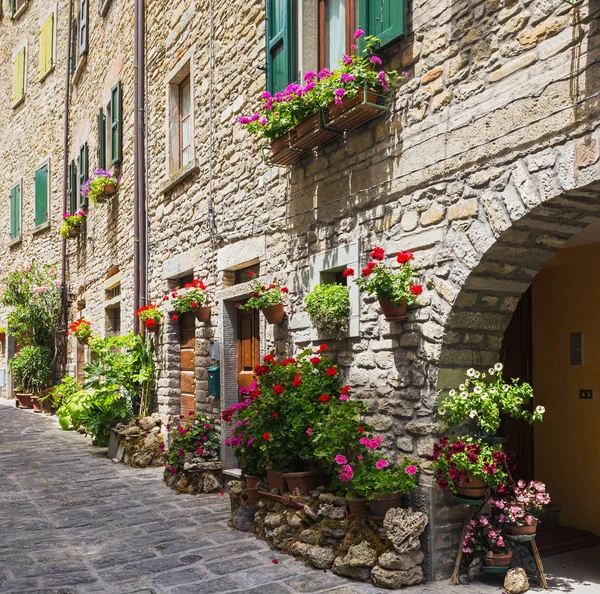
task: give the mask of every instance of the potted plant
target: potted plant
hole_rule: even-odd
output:
[[[433,447],[433,454],[427,456],[427,460],[433,462],[433,467],[437,484],[441,489],[448,489],[460,497],[476,499],[482,499],[486,494],[487,488],[494,490],[508,481],[507,467],[514,467],[514,453],[506,454],[500,449],[479,439],[470,437],[460,438],[451,443],[448,437],[444,436]]]
[[[115,194],[118,188],[119,180],[107,171],[102,169],[95,169],[92,173],[91,177],[82,185],[80,190],[82,195],[89,199],[92,203],[96,205],[104,203],[111,196]]]
[[[210,320],[211,308],[203,305],[206,301],[205,284],[200,280],[196,279],[189,283],[186,283],[183,290],[174,291],[171,295],[171,304],[174,311],[178,314],[189,312],[193,312],[199,322],[207,322]]]
[[[493,516],[485,514],[476,519],[472,520],[467,527],[463,541],[462,546],[463,553],[470,555],[476,552],[483,552],[484,556],[484,567],[509,567],[512,556],[512,552],[502,530],[501,525],[497,522]]]
[[[37,398],[39,393],[50,384],[52,377],[52,356],[50,350],[46,347],[29,345],[21,348],[17,354],[9,360],[8,365],[16,386],[16,397],[20,408],[32,408],[34,398]],[[37,412],[41,412],[41,408],[38,405]]]
[[[538,405],[532,413],[528,409],[529,404],[533,397],[533,388],[527,383],[514,379],[509,383],[504,380],[502,373],[503,367],[501,363],[497,363],[485,373],[471,368],[466,371],[466,378],[457,390],[453,389],[441,403],[439,409],[439,414],[446,423],[451,426],[473,421],[477,422],[482,432],[482,436],[487,440],[493,440],[496,435],[500,441],[504,437],[497,434],[504,416],[523,420],[530,424],[541,422],[545,411],[544,407]]]
[[[74,335],[81,344],[87,344],[90,338],[93,334],[90,322],[84,318],[80,318],[71,324],[69,327],[70,332]]]
[[[62,379],[61,383],[48,390],[41,396],[39,400],[44,403],[43,409],[47,412],[48,408],[51,414],[55,413],[58,408],[69,400],[73,395],[81,390],[82,386],[71,376],[66,376]]]
[[[416,283],[416,273],[410,263],[414,258],[413,254],[409,252],[399,252],[396,259],[400,267],[394,270],[383,263],[385,252],[382,247],[375,247],[370,254],[371,259],[362,271],[361,276],[355,280],[361,291],[365,291],[370,295],[376,295],[386,320],[391,321],[404,321],[407,316],[407,308],[422,291],[422,285]]]
[[[350,310],[350,300],[348,287],[340,284],[326,284],[322,285],[317,285],[305,299],[306,310],[311,321],[318,331],[334,338],[340,338],[346,333],[348,329]]]
[[[77,237],[81,228],[85,222],[86,218],[84,211],[80,210],[71,215],[70,213],[65,213],[62,215],[63,219],[59,233],[65,239],[73,238]]]
[[[491,507],[499,510],[499,521],[505,523],[508,534],[521,537],[526,536],[532,536],[536,534],[539,518],[544,507],[551,502],[544,483],[537,481],[526,482],[520,479],[516,484],[512,485],[506,489],[506,493],[491,497],[488,501]]]
[[[284,295],[288,293],[288,288],[281,285],[275,276],[272,283],[268,285],[263,284],[257,280],[253,280],[251,284],[252,291],[251,296],[245,303],[238,303],[237,307],[242,310],[253,309],[258,309],[262,311],[269,324],[279,324],[283,322],[285,316],[284,301]],[[250,278],[255,274],[251,271],[249,274]]]
[[[6,327],[4,326],[0,326],[0,343],[4,343],[6,339]]]
[[[153,304],[149,304],[139,308],[136,312],[141,324],[150,332],[154,333],[158,331],[158,326],[164,318],[163,314],[157,306]]]

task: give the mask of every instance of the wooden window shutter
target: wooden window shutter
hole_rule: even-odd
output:
[[[13,63],[13,104],[17,103],[24,97],[25,77],[25,59],[26,61],[25,47],[15,56]]]
[[[15,15],[16,11],[16,0],[9,0],[9,5],[10,11],[9,15],[11,19],[13,19]]]
[[[77,172],[77,168],[75,160],[71,160],[69,167],[69,213],[73,214],[77,211],[78,197]]]
[[[79,30],[79,55],[82,56],[88,53],[89,29],[88,22],[89,24],[89,0],[80,0]]]
[[[35,226],[38,226],[44,223],[48,220],[48,165],[46,165],[36,171],[35,176]]]
[[[53,65],[54,43],[54,14],[52,13],[42,25],[40,39],[40,75],[42,76],[48,72],[49,72]]]
[[[79,157],[79,187],[81,188],[89,177],[88,143],[84,143],[80,148]],[[87,197],[80,192],[79,195],[79,207],[82,208],[86,206],[88,202]]]
[[[359,25],[366,30],[367,34],[375,36],[379,39],[382,46],[405,34],[405,19],[406,0],[360,0],[359,5]]]
[[[98,114],[98,138],[97,149],[98,167],[101,169],[106,169],[106,120],[103,109],[100,107]]]
[[[20,206],[21,208],[21,186],[17,184],[10,192],[10,239],[13,240],[18,238],[21,233],[20,227],[21,219]]]
[[[122,160],[122,89],[120,81],[114,85],[111,91],[110,117],[111,129],[111,161],[113,165],[120,164]]]
[[[266,0],[267,24],[267,87],[272,94],[282,90],[294,80],[295,74],[294,20],[293,0]]]

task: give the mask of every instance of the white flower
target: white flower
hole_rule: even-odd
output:
[[[483,393],[481,396],[481,400],[483,400],[487,399],[488,395],[489,394]]]
[[[490,387],[489,390],[490,394],[496,395],[497,393],[497,389],[493,387]]]
[[[474,368],[471,368],[467,370],[466,375],[469,377],[475,377],[476,372]]]
[[[473,390],[475,394],[481,394],[483,390],[482,389],[480,386],[475,386]]]
[[[544,414],[545,412],[545,407],[541,406],[537,406],[535,410],[536,413],[540,414]]]
[[[466,388],[464,383],[459,386],[459,389],[461,392],[465,390]]]
[[[499,362],[494,365],[494,369],[497,371],[502,371],[503,369],[503,365]]]
[[[509,388],[508,384],[504,384],[502,389],[503,389],[504,392],[508,392],[510,388]]]
[[[474,377],[477,378],[479,378],[481,374],[480,373],[479,371],[475,371],[474,373]]]
[[[489,375],[492,376],[494,375],[495,371],[493,368],[489,368],[488,371]]]
[[[470,417],[473,418],[477,416],[477,412],[476,410],[472,410],[469,414]]]
[[[463,391],[460,395],[461,399],[463,400],[467,400],[468,396],[468,393],[464,392]]]
[[[450,398],[451,397],[455,397],[456,395],[456,391],[455,389],[451,389],[449,393]]]

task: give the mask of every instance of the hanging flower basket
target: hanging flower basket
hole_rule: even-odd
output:
[[[199,307],[194,310],[195,318],[200,322],[204,323],[210,321],[211,311],[211,306],[202,306],[204,307]]]
[[[351,98],[343,97],[340,102],[333,102],[328,105],[328,118],[327,125],[336,129],[345,131],[354,129],[379,116],[388,110],[384,96],[381,91],[373,88],[368,88],[366,85],[359,89],[355,96]]]
[[[86,218],[85,212],[80,210],[73,214],[67,213],[63,214],[63,221],[59,233],[63,238],[68,239],[76,238],[78,236]]]
[[[277,304],[265,308],[261,310],[269,324],[279,324],[283,322],[285,315],[285,310],[283,304]]]
[[[389,322],[399,322],[404,321],[408,318],[407,313],[407,305],[406,300],[399,305],[394,305],[390,300],[384,299],[378,299],[380,306],[385,318]]]
[[[115,176],[111,175],[107,170],[97,169],[92,172],[92,176],[83,184],[80,191],[82,195],[90,200],[94,204],[101,204],[107,201],[108,198],[116,193],[119,181]]]

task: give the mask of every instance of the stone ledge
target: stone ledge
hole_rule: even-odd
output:
[[[20,234],[19,236],[9,241],[9,243],[7,244],[9,248],[11,248],[19,246],[22,242],[22,237]]]
[[[162,194],[166,194],[177,186],[189,177],[199,172],[200,168],[197,158],[193,160],[185,166],[169,176],[168,180],[160,186],[159,191]]]
[[[51,227],[51,221],[47,221],[35,227],[32,231],[32,235],[35,235],[46,231],[50,229]]]

